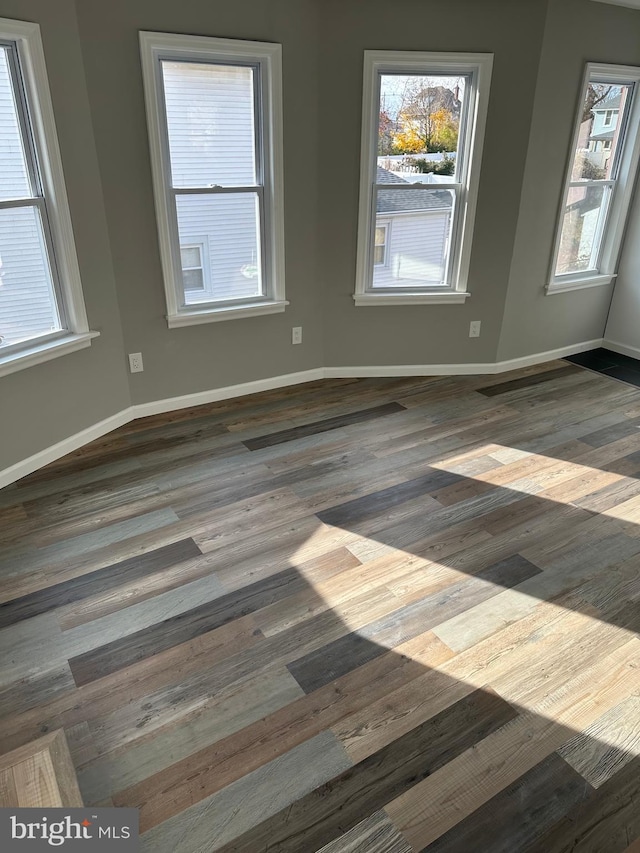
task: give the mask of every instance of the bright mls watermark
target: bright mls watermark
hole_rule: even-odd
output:
[[[38,853],[55,849],[88,853],[95,850],[101,853],[136,853],[139,849],[138,820],[138,810],[125,808],[96,808],[92,809],[74,808],[69,809],[61,808],[38,809],[34,808],[2,808],[0,812],[0,851],[10,853]]]

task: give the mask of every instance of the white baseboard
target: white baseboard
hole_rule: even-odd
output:
[[[615,349],[621,345],[599,339],[519,358],[492,363],[413,365],[322,367],[176,397],[134,405],[7,468],[0,472],[0,488],[5,487],[52,462],[134,419],[294,385],[326,378],[349,378],[496,374],[553,360],[603,346],[640,358],[640,351],[630,347]]]
[[[453,364],[372,366],[324,367],[324,378],[400,377],[405,376],[423,376],[497,374],[554,360],[604,346],[602,338],[513,359],[489,363],[465,363]]]
[[[112,416],[41,451],[26,459],[0,471],[0,488],[7,486],[127,423],[134,419],[237,397],[316,380],[324,378],[324,368],[316,368],[308,370],[225,387],[131,406]]]
[[[127,408],[110,417],[103,420],[7,468],[0,472],[0,489],[22,478],[116,429],[132,420],[132,408]]]
[[[307,370],[234,385],[210,390],[136,405],[132,406],[133,418],[143,417],[224,400],[317,380],[325,378],[324,368],[315,368]]]
[[[605,348],[613,351],[636,359],[640,359],[640,348],[633,347],[628,345],[606,339],[604,339],[601,345]]]
[[[495,366],[499,369],[492,371],[498,373],[521,368],[563,358],[570,355],[574,355],[594,349],[603,346],[603,339],[599,338],[536,354],[498,362]]]

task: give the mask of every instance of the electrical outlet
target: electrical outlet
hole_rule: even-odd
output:
[[[143,372],[144,368],[143,363],[142,353],[133,353],[128,355],[129,359],[130,371],[132,373]]]
[[[481,321],[471,321],[469,329],[469,338],[475,338],[480,337]]]
[[[302,343],[302,327],[292,327],[292,344],[296,345]]]

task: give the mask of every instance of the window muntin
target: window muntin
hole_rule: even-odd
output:
[[[474,212],[477,199],[478,172],[486,112],[492,57],[485,55],[366,51],[358,258],[355,300],[360,304],[385,304],[424,296],[436,298],[453,294],[462,300],[466,291]],[[385,264],[379,264],[380,249],[376,246],[376,230],[386,221],[391,224],[385,246]]]
[[[17,43],[0,42],[0,356],[18,350],[34,340],[41,343],[64,332],[67,326],[52,243],[48,211],[43,189]]]
[[[249,308],[251,314],[284,309],[280,47],[270,44],[152,33],[140,33],[161,249],[170,326],[218,319]],[[181,259],[180,247],[202,241],[206,247],[202,288],[191,287]]]
[[[637,90],[640,79],[640,68],[588,64],[581,93],[553,254],[549,292],[607,283],[613,279],[627,215],[638,161],[637,131],[640,123],[640,115]]]

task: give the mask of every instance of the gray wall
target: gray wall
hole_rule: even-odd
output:
[[[636,192],[635,201],[633,206],[620,262],[618,277],[615,284],[613,297],[604,337],[608,341],[636,351],[626,353],[640,359],[640,193]]]
[[[129,393],[118,307],[98,169],[73,0],[0,0],[0,16],[40,23],[82,279],[90,327],[101,332],[90,348],[0,378],[1,423],[0,430],[0,470],[1,470],[129,406]]]
[[[487,362],[530,354],[602,336],[612,288],[547,297],[543,295],[582,67],[586,60],[640,64],[639,11],[581,0],[451,0],[444,6],[437,0],[136,0],[0,0],[0,16],[34,20],[41,25],[91,327],[102,332],[91,348],[0,379],[2,414],[0,470],[134,403],[141,403],[328,365],[387,365]],[[283,44],[287,295],[291,303],[285,314],[168,330],[153,202],[138,43],[139,29],[275,41]],[[363,49],[493,52],[495,59],[470,276],[471,297],[464,306],[353,307],[358,196]],[[143,351],[145,372],[131,376],[126,371],[126,352]],[[627,257],[624,276],[637,281],[638,255]],[[291,346],[291,326],[304,326],[304,345]],[[482,320],[482,337],[468,339],[469,320]]]
[[[131,393],[135,404],[313,368],[322,365],[322,309],[317,260],[317,186],[315,170],[318,153],[317,37],[316,4],[311,0],[235,0],[231,2],[192,0],[78,0],[78,16],[107,213],[127,352],[143,352],[145,372],[131,377]],[[285,314],[221,322],[169,330],[165,318],[166,311],[153,200],[137,31],[152,30],[280,42],[283,46],[284,88],[286,287],[290,305]],[[291,326],[303,326],[303,345],[291,346]]]
[[[547,23],[536,92],[517,232],[498,352],[500,360],[546,351],[602,337],[611,300],[613,285],[546,296],[543,289],[548,279],[551,254],[581,80],[586,61],[640,65],[640,11],[583,0],[550,0]]]
[[[324,0],[321,30],[321,151],[340,151],[340,156],[320,159],[323,284],[326,308],[326,360],[329,365],[423,364],[494,361],[509,273],[541,43],[544,28],[546,3],[535,0],[450,0],[444,5],[438,0],[351,0]],[[354,286],[360,147],[363,53],[364,49],[489,52],[495,54],[469,282],[470,297],[464,305],[354,307],[352,296]],[[468,339],[469,321],[482,320],[481,338]]]

